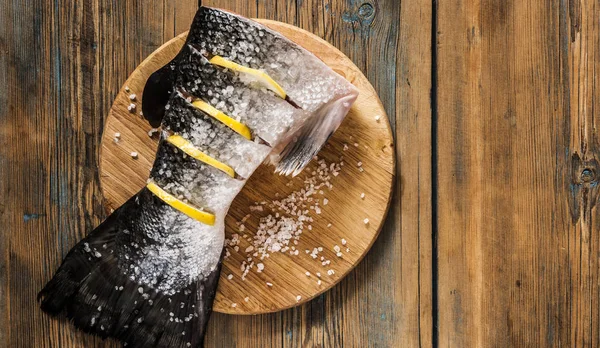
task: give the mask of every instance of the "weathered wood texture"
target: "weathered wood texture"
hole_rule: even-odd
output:
[[[597,1],[577,0],[553,1],[522,1],[459,0],[438,2],[436,39],[437,67],[436,177],[437,227],[437,316],[439,345],[455,347],[512,346],[542,347],[557,346],[599,346],[599,264],[600,230],[597,207],[600,146],[597,131],[599,102],[596,77],[600,60],[598,19],[600,7]]]
[[[51,276],[69,249],[104,218],[97,174],[99,144],[103,121],[122,83],[140,62],[163,43],[189,28],[197,0],[157,1],[109,1],[103,0],[61,1],[4,1],[0,2],[0,169],[0,304],[0,346],[21,347],[113,347],[118,345],[77,332],[71,325],[42,314],[35,300],[37,292]],[[431,83],[431,2],[422,0],[297,0],[205,1],[205,5],[227,8],[246,16],[273,19],[296,25],[323,37],[351,58],[370,80],[383,102],[395,130],[399,172],[393,204],[387,223],[373,249],[359,266],[334,289],[303,306],[275,314],[250,317],[215,314],[210,325],[207,347],[364,347],[429,346],[433,337],[431,315],[431,116],[429,98]]]

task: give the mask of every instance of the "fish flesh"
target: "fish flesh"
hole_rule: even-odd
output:
[[[309,52],[261,24],[223,10],[199,7],[184,46],[175,58],[149,78],[144,89],[142,107],[144,115],[153,126],[161,126],[161,137],[148,184],[113,213],[69,252],[53,277],[39,294],[42,309],[53,316],[65,313],[78,329],[104,337],[113,337],[132,347],[198,347],[202,346],[219,278],[225,235],[224,219],[233,200],[259,165],[266,161],[272,163],[278,172],[285,175],[296,175],[307,165],[341,123],[359,94],[356,88]]]

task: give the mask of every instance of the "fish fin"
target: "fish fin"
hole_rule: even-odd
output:
[[[172,295],[167,295],[135,282],[120,268],[116,241],[122,231],[119,215],[128,216],[139,193],[112,214],[100,225],[70,251],[53,277],[38,295],[42,310],[53,316],[58,316],[64,313],[80,330],[103,337],[114,337],[132,347],[201,347],[216,290],[221,264],[205,279],[193,282]]]
[[[276,172],[285,175],[290,175],[294,176],[298,175],[321,149],[332,134],[339,126],[359,94],[355,92],[333,100],[327,103],[309,116],[306,122],[285,141],[281,152],[275,151],[276,155],[275,158],[271,158],[271,163],[276,164]]]

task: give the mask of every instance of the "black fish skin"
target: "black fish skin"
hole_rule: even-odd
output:
[[[155,291],[132,280],[120,270],[127,268],[128,261],[123,255],[135,255],[129,249],[133,243],[146,244],[153,243],[140,229],[151,229],[160,233],[171,233],[157,225],[151,226],[138,222],[145,216],[161,216],[168,206],[144,188],[114,212],[100,225],[70,251],[53,278],[39,294],[42,310],[56,316],[64,311],[78,329],[104,337],[114,337],[133,347],[201,347],[211,310],[219,277],[221,263],[205,278],[189,284],[171,296]]]

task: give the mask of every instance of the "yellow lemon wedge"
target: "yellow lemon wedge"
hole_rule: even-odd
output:
[[[211,157],[194,147],[193,144],[179,135],[170,135],[166,140],[170,143],[184,152],[190,156],[196,159],[220,170],[232,177],[235,177],[235,172],[233,168]]]
[[[222,112],[205,102],[201,100],[197,99],[192,102],[192,105],[202,111],[221,122],[234,131],[249,140],[252,140],[251,130],[245,125],[239,122]]]
[[[202,211],[178,199],[162,189],[157,184],[150,180],[146,187],[156,196],[170,206],[175,209],[198,221],[207,225],[214,226],[215,222],[215,215]]]
[[[212,64],[217,65],[231,70],[250,75],[255,78],[258,82],[270,90],[283,99],[286,99],[286,94],[283,88],[269,76],[269,75],[262,71],[246,67],[233,62],[226,59],[220,56],[214,56],[208,60]]]

